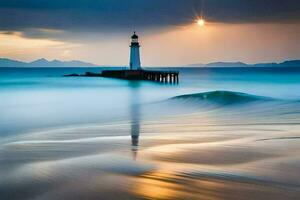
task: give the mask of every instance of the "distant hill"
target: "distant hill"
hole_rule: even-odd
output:
[[[99,66],[94,64],[81,61],[74,60],[72,61],[64,61],[54,60],[50,61],[44,58],[36,60],[32,62],[25,62],[4,58],[0,58],[0,67],[92,67]],[[207,64],[198,63],[198,64],[187,65],[186,67],[300,67],[300,60],[292,60],[288,61],[285,61],[281,63],[266,63],[248,64],[241,62],[215,62]]]
[[[18,67],[27,65],[28,63],[23,62],[19,61],[12,60],[4,58],[0,58],[0,67]]]
[[[195,63],[197,64],[192,64],[186,66],[188,67],[205,67],[205,64],[201,63]]]
[[[204,65],[207,67],[247,67],[248,65],[244,63],[240,62],[213,62],[215,63],[211,63]]]
[[[248,64],[241,62],[217,62],[205,64],[200,63],[198,64],[187,65],[187,67],[300,67],[300,60],[291,60],[289,61],[285,61],[281,63],[262,63],[252,64]]]
[[[292,67],[300,67],[300,60],[293,60],[289,61],[286,61],[282,63],[280,63],[281,66]]]
[[[90,63],[79,61],[73,60],[75,61],[64,61],[54,60],[50,61],[46,59],[42,58],[32,62],[23,62],[9,59],[5,58],[0,58],[0,67],[93,67],[97,66],[91,63]]]

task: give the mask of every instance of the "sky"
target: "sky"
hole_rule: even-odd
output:
[[[0,0],[0,57],[3,57],[25,61],[30,61],[41,58],[67,60],[81,60],[101,65],[108,65],[127,66],[129,61],[129,46],[131,33],[136,30],[140,37],[142,66],[177,66],[198,63],[206,63],[220,61],[226,61],[230,62],[239,61],[250,63],[267,62],[280,62],[284,60],[300,59],[300,0],[294,0],[71,0]],[[202,16],[205,20],[205,26],[201,27],[195,22]]]

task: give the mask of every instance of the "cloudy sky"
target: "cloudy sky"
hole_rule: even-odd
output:
[[[6,57],[19,60],[30,61],[43,57],[49,59],[74,60],[82,60],[103,65],[127,65],[129,52],[129,38],[134,29],[139,33],[141,42],[142,64],[148,66],[165,66],[212,62],[217,61],[241,61],[250,63],[288,60],[289,59],[300,59],[300,0],[294,0],[145,0],[0,0],[0,57]],[[202,27],[197,26],[196,19],[202,15],[206,19],[206,25]]]

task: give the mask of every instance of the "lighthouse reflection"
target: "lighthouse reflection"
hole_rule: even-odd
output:
[[[131,125],[130,129],[131,139],[131,150],[133,157],[134,160],[138,159],[137,158],[139,147],[140,128],[140,118],[141,114],[140,112],[139,93],[139,82],[132,81],[134,82],[130,82],[131,89],[130,94],[130,109]]]

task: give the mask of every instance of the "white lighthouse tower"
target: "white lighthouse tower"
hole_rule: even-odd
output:
[[[129,67],[130,65],[130,70],[141,70],[140,52],[139,50],[140,46],[139,44],[138,37],[136,34],[136,32],[135,31],[131,38],[130,53],[130,60]]]

